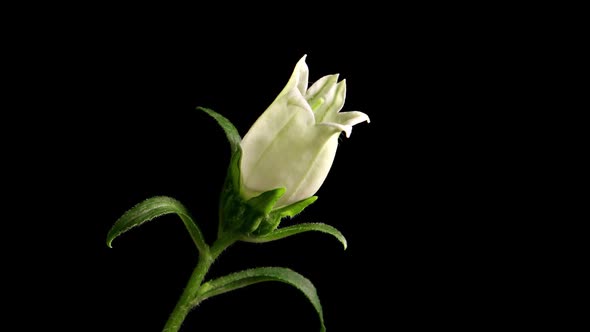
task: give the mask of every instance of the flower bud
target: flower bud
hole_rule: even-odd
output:
[[[286,86],[264,113],[259,117],[241,141],[242,157],[240,166],[241,178],[241,194],[247,199],[276,188],[285,188],[285,193],[276,203],[275,208],[286,206],[310,197],[316,193],[326,178],[334,159],[338,143],[338,136],[343,130],[348,138],[351,134],[352,126],[364,121],[369,122],[369,117],[364,113],[355,111],[339,113],[344,104],[346,92],[346,80],[338,81],[338,74],[321,77],[308,89],[308,68],[304,56],[297,64]]]

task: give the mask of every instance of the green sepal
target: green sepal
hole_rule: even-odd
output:
[[[230,144],[231,152],[230,161],[220,198],[218,234],[218,238],[229,232],[240,232],[242,218],[246,211],[246,206],[244,206],[243,201],[239,194],[240,188],[240,163],[242,152],[240,145],[241,138],[236,128],[228,119],[216,112],[210,109],[202,107],[197,107],[197,109],[202,110],[215,119],[224,131]]]
[[[267,219],[273,207],[280,198],[285,192],[285,188],[278,188],[263,193],[248,200],[243,199],[238,193],[228,190],[223,197],[225,204],[223,204],[220,210],[220,237],[227,232],[242,234],[250,234],[258,229],[262,221]]]
[[[238,131],[232,123],[228,119],[216,112],[210,109],[198,106],[197,109],[202,110],[215,119],[222,128],[223,129],[230,144],[231,149],[232,153],[236,152],[240,147],[241,137]]]
[[[256,231],[259,227],[262,221],[267,218],[272,209],[281,196],[283,196],[286,190],[285,188],[278,188],[263,193],[246,201],[247,206],[245,215],[244,216],[244,223],[242,226],[242,231],[249,233]]]
[[[240,148],[232,153],[226,177],[220,197],[219,218],[218,237],[221,237],[224,233],[237,231],[241,228],[240,225],[243,216],[246,212],[246,207],[243,198],[239,195],[240,187],[239,188],[240,171],[239,167],[242,152]]]
[[[291,218],[298,214],[308,206],[317,200],[318,196],[312,196],[308,198],[300,201],[299,201],[287,206],[271,211],[266,218],[263,219],[261,223],[259,228],[253,233],[256,235],[264,235],[269,233],[276,229],[280,223],[283,218],[287,217]]]
[[[322,332],[326,331],[324,323],[322,307],[315,287],[309,280],[300,274],[288,268],[276,267],[262,267],[242,271],[230,274],[207,282],[202,285],[191,303],[191,307],[195,306],[206,299],[231,291],[262,282],[271,281],[276,281],[285,283],[295,287],[301,291],[308,299],[314,307],[319,317]]]
[[[278,209],[273,211],[273,214],[278,214],[281,218],[286,217],[293,217],[298,214],[302,211],[308,206],[316,201],[318,197],[316,196],[312,196],[306,199],[305,199],[284,207]]]

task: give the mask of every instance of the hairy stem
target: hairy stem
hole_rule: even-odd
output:
[[[192,307],[191,303],[198,291],[209,269],[218,256],[228,247],[235,242],[237,238],[233,236],[226,236],[219,239],[212,245],[210,252],[200,254],[197,265],[193,271],[186,287],[181,295],[162,332],[178,332],[189,311]]]

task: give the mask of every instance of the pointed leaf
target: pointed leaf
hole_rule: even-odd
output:
[[[281,239],[304,232],[313,231],[317,231],[333,235],[343,244],[345,251],[347,247],[347,241],[340,231],[329,225],[321,223],[305,223],[277,229],[274,231],[265,235],[243,237],[242,240],[246,242],[261,243],[269,242]]]
[[[115,223],[110,230],[107,236],[107,245],[112,248],[112,242],[115,238],[131,229],[155,218],[167,214],[176,213],[180,217],[201,254],[208,253],[209,249],[200,230],[184,206],[178,201],[170,197],[158,196],[146,200],[138,204],[123,214]]]
[[[246,207],[244,215],[242,217],[242,223],[241,228],[243,232],[248,233],[255,231],[259,226],[263,219],[268,216],[273,207],[280,198],[285,192],[286,188],[278,188],[273,190],[267,191],[257,196],[250,199],[246,202],[247,207]]]
[[[318,197],[316,196],[312,196],[302,200],[276,210],[272,213],[278,214],[281,218],[286,217],[293,217],[298,214],[308,206],[316,201]]]
[[[228,119],[216,112],[210,109],[202,107],[198,107],[196,108],[205,112],[215,119],[224,131],[231,146],[232,154],[240,147],[241,138],[238,131],[235,127]]]
[[[278,209],[273,211],[261,222],[260,226],[254,233],[257,235],[265,235],[273,231],[278,227],[280,223],[282,218],[289,217],[291,218],[298,214],[308,206],[317,200],[318,196],[312,196],[308,198]]]
[[[277,188],[263,193],[257,196],[252,198],[247,201],[248,205],[257,211],[264,215],[269,214],[275,204],[285,192],[287,190],[284,188]]]
[[[241,222],[246,209],[239,194],[240,188],[240,164],[242,153],[240,144],[241,138],[236,128],[228,119],[216,112],[210,109],[202,107],[197,107],[197,109],[202,110],[215,119],[224,131],[231,147],[231,157],[220,199],[219,214],[220,219],[219,224],[218,237],[220,237],[226,232],[233,232],[238,230],[243,222]]]
[[[300,274],[288,268],[276,267],[262,267],[241,271],[204,283],[200,289],[191,305],[194,306],[208,298],[251,285],[262,282],[269,281],[279,281],[293,286],[300,290],[310,301],[318,313],[321,325],[321,331],[325,331],[322,308],[315,288],[311,282]]]
[[[241,148],[239,148],[234,152],[232,154],[224,183],[220,197],[219,214],[219,224],[218,237],[221,237],[223,233],[237,231],[243,222],[243,216],[246,210],[246,207],[239,193],[240,189],[240,170]]]

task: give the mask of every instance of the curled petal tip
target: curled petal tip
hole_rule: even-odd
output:
[[[351,134],[352,130],[352,125],[341,124],[337,123],[328,122],[325,122],[318,124],[321,125],[333,128],[341,132],[343,131],[345,134],[347,138],[349,138]]]
[[[352,130],[352,126],[344,126],[345,137],[346,136],[348,138],[350,137]]]

